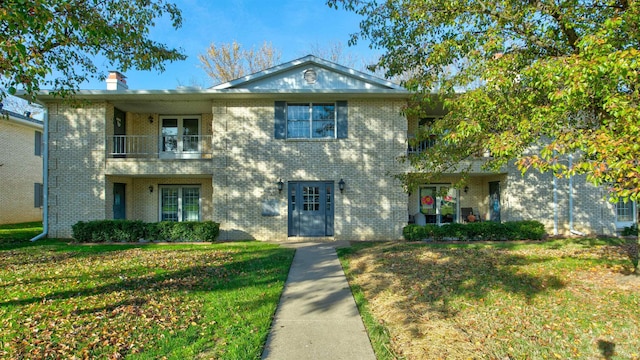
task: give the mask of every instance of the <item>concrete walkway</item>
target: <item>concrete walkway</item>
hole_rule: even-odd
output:
[[[344,243],[302,243],[286,245],[297,249],[261,359],[287,360],[322,359],[372,359],[376,359],[344,273],[336,255],[335,247]]]

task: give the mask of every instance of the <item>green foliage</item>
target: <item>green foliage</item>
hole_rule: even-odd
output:
[[[407,117],[424,117],[434,107],[433,99],[443,102],[448,115],[434,121],[427,134],[418,134],[417,142],[433,134],[442,139],[422,154],[405,158],[422,176],[400,176],[409,188],[413,181],[435,181],[452,169],[463,173],[470,170],[473,162],[460,162],[489,150],[493,157],[484,161],[485,170],[496,170],[514,161],[522,172],[533,169],[566,177],[584,173],[588,181],[596,185],[606,185],[612,200],[619,198],[637,200],[640,194],[640,94],[640,4],[636,1],[587,1],[563,0],[551,2],[509,0],[496,2],[479,1],[415,0],[385,1],[381,3],[355,0],[328,0],[329,6],[342,7],[363,16],[359,33],[352,35],[351,44],[363,39],[371,41],[372,47],[385,50],[376,67],[387,70],[387,76],[405,74],[408,78],[403,84],[415,94],[414,102],[406,109]]]
[[[137,242],[142,239],[154,241],[181,242],[215,242],[219,233],[219,224],[212,221],[198,222],[173,222],[143,223],[142,221],[126,220],[99,220],[86,222],[80,221],[72,226],[73,238],[79,242]]]
[[[632,226],[628,227],[624,227],[623,231],[621,233],[622,236],[638,236],[638,228],[637,224],[633,224]]]
[[[46,87],[61,97],[67,97],[73,94],[81,84],[91,78],[105,78],[100,68],[106,66],[124,71],[130,68],[145,70],[155,69],[164,71],[164,62],[182,60],[186,58],[179,50],[170,48],[150,38],[150,30],[158,20],[167,17],[173,28],[179,28],[182,23],[181,11],[175,5],[165,0],[141,0],[133,1],[121,0],[105,1],[97,0],[79,1],[57,0],[3,1],[0,13],[0,27],[2,34],[0,45],[0,93],[0,101],[8,94],[15,94],[18,89],[23,89],[29,97],[35,98],[37,92]],[[98,57],[106,59],[105,64],[95,62]]]
[[[444,240],[462,240],[466,241],[481,240],[494,240],[498,241],[511,240],[538,240],[542,239],[547,235],[543,224],[537,221],[515,221],[501,223],[493,222],[453,223],[445,224],[441,226],[430,224],[422,226],[414,224],[410,224],[403,228],[403,235],[405,239],[410,241],[429,240],[439,241]]]

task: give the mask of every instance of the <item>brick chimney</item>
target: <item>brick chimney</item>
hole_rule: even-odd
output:
[[[112,71],[114,70],[110,71],[108,76],[106,80],[107,90],[127,90],[128,88],[127,84],[126,83],[126,77],[118,71]]]

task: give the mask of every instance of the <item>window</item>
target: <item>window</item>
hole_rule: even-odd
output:
[[[39,131],[35,131],[34,141],[35,151],[35,156],[42,156],[43,142],[42,132]]]
[[[632,201],[627,201],[626,203],[623,201],[619,201],[616,205],[616,227],[620,229],[633,225],[637,221],[636,214],[636,203]]]
[[[200,150],[200,119],[197,117],[163,117],[161,120],[161,154],[165,157],[176,158],[174,157],[183,158],[198,157]]]
[[[282,101],[277,101],[275,104],[275,139],[325,139],[346,138],[348,129],[347,118],[347,101],[327,102],[289,103]]]
[[[200,221],[200,186],[161,186],[160,189],[161,202],[160,207],[160,221]]]
[[[458,221],[458,211],[457,190],[447,185],[432,185],[420,187],[419,198],[419,208],[421,213],[425,215],[426,224],[438,224],[449,223]]]
[[[309,104],[287,104],[287,138],[335,138],[335,122],[336,118],[335,109],[335,104],[331,103],[313,103]]]
[[[44,201],[43,202],[44,194],[43,184],[41,183],[34,183],[34,206],[35,208],[39,208],[43,207]]]

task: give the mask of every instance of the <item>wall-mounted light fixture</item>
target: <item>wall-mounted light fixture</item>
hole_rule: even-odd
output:
[[[150,193],[153,193],[154,188],[153,185],[150,185],[148,188]]]
[[[154,119],[153,115],[149,115],[148,120],[150,124],[152,124],[154,120]]]
[[[469,189],[468,185],[467,187],[466,185],[464,188],[464,193],[467,193]]]
[[[282,180],[280,178],[279,181],[277,183],[277,188],[280,193],[282,192],[284,184]]]
[[[345,183],[343,179],[340,179],[340,180],[338,184],[339,189],[342,194],[345,188]]]

